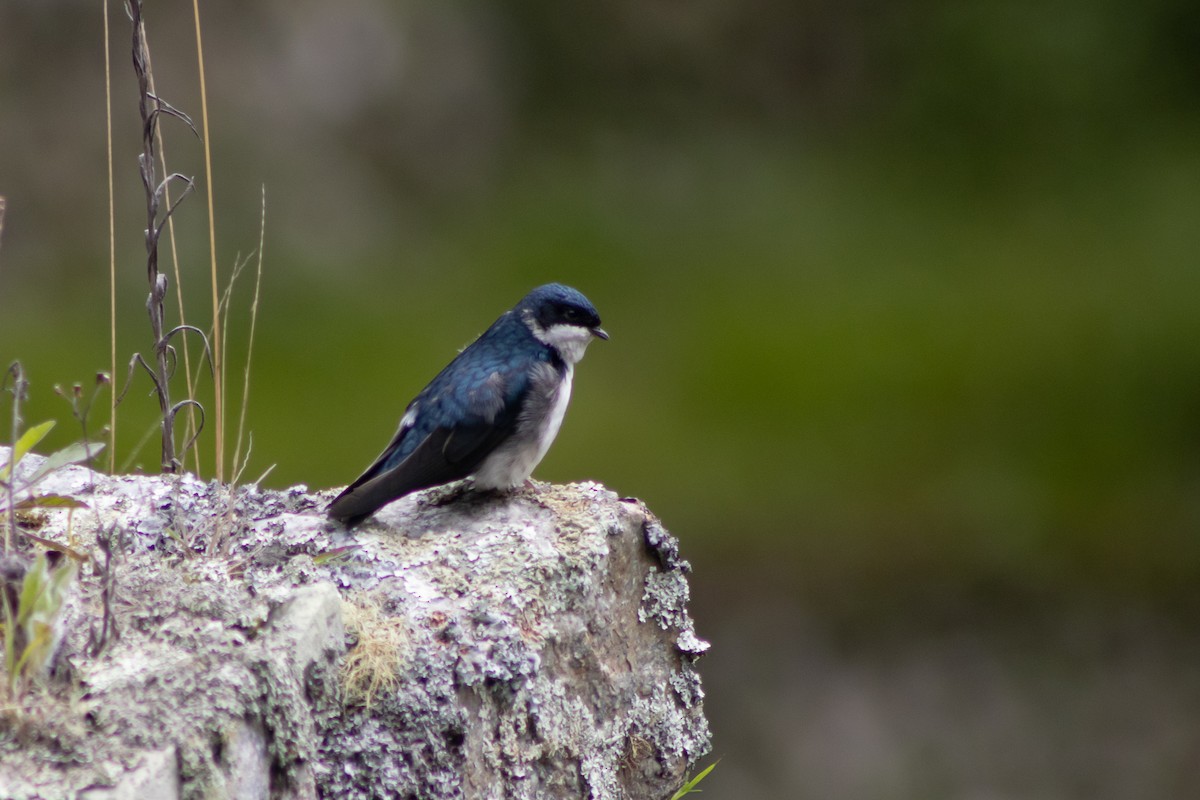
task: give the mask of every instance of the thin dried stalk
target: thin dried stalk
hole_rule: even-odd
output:
[[[206,85],[199,7],[199,0],[193,0],[193,4],[200,87],[205,165],[205,179],[207,198],[211,285],[213,312],[213,335],[212,350],[214,361],[215,461],[216,477],[218,481],[223,480],[224,470],[224,368],[222,353],[218,276],[216,252],[212,170]]]
[[[167,218],[167,229],[171,260],[175,283],[175,291],[180,324],[186,324],[186,318],[182,292],[182,282],[173,215]],[[198,431],[195,406],[189,405],[185,415],[185,440],[193,443],[189,447],[185,447],[185,460],[187,449],[191,450],[196,474],[201,472],[199,447],[196,438]],[[183,337],[182,345],[187,396],[193,399],[196,395],[197,378],[192,375],[190,360],[190,349],[187,337]],[[156,142],[159,166],[163,174],[167,174],[165,146],[161,127],[156,126]],[[154,97],[158,97],[155,84],[150,51],[147,45],[148,82],[150,91]],[[164,188],[164,200],[169,208],[172,202],[169,183]]]
[[[256,326],[257,314],[260,302],[260,292],[265,240],[265,217],[266,207],[265,184],[260,191],[262,195],[260,225],[260,239],[257,253],[256,278],[251,313],[249,336],[244,374],[243,391],[238,426],[234,460],[234,464],[238,465],[241,459],[244,429],[249,397],[251,363]],[[245,465],[244,461],[236,468],[239,476]]]
[[[139,92],[139,111],[142,122],[143,150],[139,158],[140,172],[146,197],[146,225],[145,236],[149,293],[147,304],[155,345],[154,352],[154,367],[150,368],[160,406],[161,422],[161,467],[164,472],[176,472],[177,464],[174,448],[169,380],[170,370],[164,332],[164,302],[167,291],[167,277],[158,270],[158,247],[160,187],[156,177],[154,152],[156,128],[160,106],[149,87],[149,64],[141,0],[130,0],[128,7],[133,27],[132,56]]]
[[[103,0],[103,16],[105,76],[106,124],[106,151],[107,159],[110,278],[110,346],[111,364],[110,375],[117,376],[116,272],[115,239],[115,204],[113,154],[110,35],[108,7],[108,0]],[[109,474],[114,473],[116,464],[117,397],[115,381],[111,388],[111,407],[109,425]]]

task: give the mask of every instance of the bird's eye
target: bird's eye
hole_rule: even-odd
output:
[[[578,320],[581,316],[581,312],[577,308],[571,307],[567,307],[564,311],[564,316],[567,320],[572,321]]]

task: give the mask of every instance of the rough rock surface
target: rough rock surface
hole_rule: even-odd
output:
[[[300,488],[279,492],[206,484],[190,476],[107,476],[68,466],[37,488],[83,500],[90,508],[39,512],[35,534],[104,560],[96,541],[100,531],[114,536],[112,611],[119,635],[94,657],[88,639],[101,629],[103,578],[91,564],[82,568],[66,612],[66,631],[53,676],[0,713],[0,796],[7,798],[422,798],[668,798],[710,745],[695,660],[709,646],[697,637],[686,609],[688,564],[679,557],[677,542],[644,506],[590,483],[561,486],[537,484],[508,497],[464,492],[456,485],[411,495],[351,533],[323,519],[325,497]],[[27,455],[21,471],[35,469],[41,459]]]

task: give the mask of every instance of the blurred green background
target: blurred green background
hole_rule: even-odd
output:
[[[581,288],[597,306],[613,339],[590,349],[562,435],[536,475],[554,481],[593,479],[646,500],[678,537],[695,567],[693,613],[713,649],[702,665],[720,765],[705,783],[709,796],[737,798],[1168,798],[1200,795],[1200,446],[1200,6],[1186,0],[878,3],[613,0],[598,3],[214,2],[203,5],[219,264],[223,276],[258,246],[262,187],[266,192],[264,271],[247,420],[254,437],[248,478],[276,465],[265,485],[344,485],[383,447],[408,401],[453,354],[533,285],[555,279]],[[8,202],[0,253],[0,362],[22,359],[33,385],[26,420],[61,419],[48,447],[72,440],[69,408],[51,391],[108,369],[108,230],[101,6],[20,0],[0,6],[0,193]],[[149,351],[136,97],[124,12],[111,4],[120,382],[133,351]],[[202,182],[175,217],[189,323],[211,325],[202,146],[183,125],[166,121],[168,167]],[[161,97],[201,120],[191,4],[151,4],[145,13]],[[154,470],[157,443],[133,452],[157,409],[142,375],[118,412],[119,462]],[[238,409],[253,281],[245,272],[235,287],[229,335],[230,403]],[[204,436],[205,475],[211,475],[212,437]]]

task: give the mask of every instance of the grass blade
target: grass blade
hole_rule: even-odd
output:
[[[672,797],[671,800],[679,800],[689,794],[694,793],[698,793],[702,791],[696,787],[715,767],[719,762],[719,760],[710,765],[685,783]]]
[[[29,428],[15,443],[10,462],[0,469],[0,480],[6,481],[10,479],[16,466],[27,453],[42,440],[47,433],[54,427],[56,421],[50,420]]]

